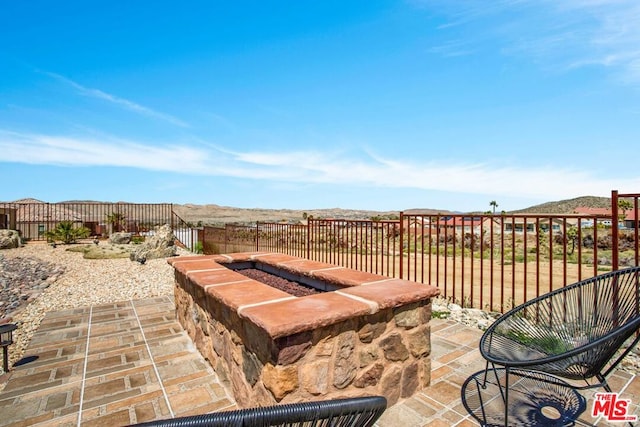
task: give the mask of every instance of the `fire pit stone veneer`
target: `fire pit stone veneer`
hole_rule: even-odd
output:
[[[168,262],[175,268],[175,296],[177,317],[199,350],[230,389],[241,407],[287,403],[323,398],[327,399],[367,395],[385,395],[391,405],[400,399],[409,397],[430,383],[430,336],[431,298],[440,294],[436,287],[359,271],[282,254],[262,253],[238,253],[225,255],[170,258]],[[326,287],[329,292],[301,297],[296,297],[244,276],[224,266],[242,264],[271,272],[282,272],[283,276],[303,278]]]

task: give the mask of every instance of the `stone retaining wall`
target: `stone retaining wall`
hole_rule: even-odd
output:
[[[426,285],[362,272],[281,254],[246,253],[214,256],[173,258],[169,260],[175,269],[175,292],[177,317],[200,351],[231,390],[240,407],[261,406],[302,401],[368,395],[385,395],[390,405],[411,395],[430,383],[430,330],[431,298],[438,295],[438,288]],[[295,297],[229,270],[223,264],[246,261],[264,265],[330,283],[339,290],[303,297]]]

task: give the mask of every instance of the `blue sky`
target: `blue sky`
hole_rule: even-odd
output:
[[[640,146],[640,3],[636,0],[582,0],[232,1],[29,1],[3,2],[0,19],[0,201],[31,197],[51,202],[75,199],[140,202],[207,203],[239,207],[309,209],[334,207],[379,210],[430,208],[464,211],[490,210],[493,199],[501,210],[514,210],[545,202],[588,195],[609,196],[612,190],[640,193],[640,174],[635,156]]]

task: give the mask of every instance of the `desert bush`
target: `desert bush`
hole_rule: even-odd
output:
[[[594,239],[592,235],[586,235],[582,240],[583,247],[590,249],[592,249],[594,246]]]
[[[612,241],[612,237],[609,233],[608,235],[602,236],[598,236],[597,243],[597,245],[598,249],[603,250],[610,250],[613,248]]]
[[[45,231],[45,236],[47,240],[53,242],[60,241],[66,244],[75,243],[79,239],[88,237],[91,231],[85,226],[75,227],[72,221],[60,221],[53,230]]]

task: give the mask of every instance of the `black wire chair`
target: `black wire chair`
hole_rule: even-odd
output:
[[[634,335],[640,327],[640,267],[632,267],[596,276],[548,293],[514,308],[503,315],[486,330],[479,343],[480,351],[487,362],[483,381],[485,385],[491,372],[500,386],[499,391],[504,404],[504,423],[508,426],[509,412],[510,370],[515,369],[519,372],[536,372],[542,374],[536,380],[575,390],[602,387],[608,392],[612,392],[606,379],[640,339],[640,334]],[[628,340],[632,341],[625,349],[624,346]],[[570,384],[563,380],[577,380]]]
[[[236,410],[148,422],[134,425],[138,427],[251,427],[270,427],[274,426],[301,427],[327,426],[358,427],[371,427],[385,410],[387,405],[386,397],[380,396],[370,396],[322,401],[306,402]]]

